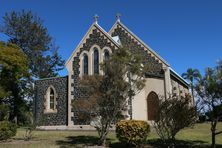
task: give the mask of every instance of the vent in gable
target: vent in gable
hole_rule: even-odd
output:
[[[121,45],[121,40],[120,42],[119,36],[116,36],[112,37],[113,40],[120,45]]]

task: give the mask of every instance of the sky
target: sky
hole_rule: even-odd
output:
[[[166,60],[177,73],[181,74],[189,68],[198,68],[203,74],[205,67],[214,67],[219,59],[222,59],[222,0],[0,0],[0,25],[3,25],[3,21],[2,17],[8,12],[13,11],[30,10],[44,21],[44,26],[48,28],[49,33],[54,39],[55,43],[59,46],[59,53],[65,61],[66,61],[83,37],[93,22],[93,15],[98,14],[99,18],[98,22],[101,27],[108,31],[116,21],[115,17],[116,13],[121,13],[121,22],[155,51],[164,59]],[[0,40],[6,40],[7,36],[0,34]],[[60,71],[61,76],[67,75],[67,70]]]

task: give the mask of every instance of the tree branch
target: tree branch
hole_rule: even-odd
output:
[[[222,134],[222,131],[218,131],[220,132],[216,132],[215,135],[217,135]]]

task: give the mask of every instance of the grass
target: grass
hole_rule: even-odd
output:
[[[96,131],[34,131],[34,135],[32,140],[28,141],[24,141],[25,129],[23,128],[19,128],[16,136],[9,140],[5,142],[0,142],[0,147],[15,148],[13,147],[20,148],[41,148],[48,147],[46,148],[57,147],[63,147],[61,148],[70,147],[85,147],[89,146],[96,145],[98,139],[98,135]],[[177,141],[176,142],[179,147],[209,147],[211,140],[210,128],[210,124],[204,123],[202,124],[196,124],[194,127],[185,129],[178,133],[176,137]],[[153,128],[149,134],[147,147],[164,147],[159,140],[157,135]],[[108,142],[110,147],[125,147],[116,139],[115,132],[111,132],[108,136]],[[222,135],[218,135],[216,140],[218,147],[222,147]],[[222,123],[218,123],[218,129],[222,130]]]

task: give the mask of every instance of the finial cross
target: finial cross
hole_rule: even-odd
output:
[[[94,22],[97,23],[98,21],[99,16],[96,14],[95,14],[93,18],[94,18]]]
[[[120,21],[121,14],[119,13],[117,13],[116,16],[117,21]]]

